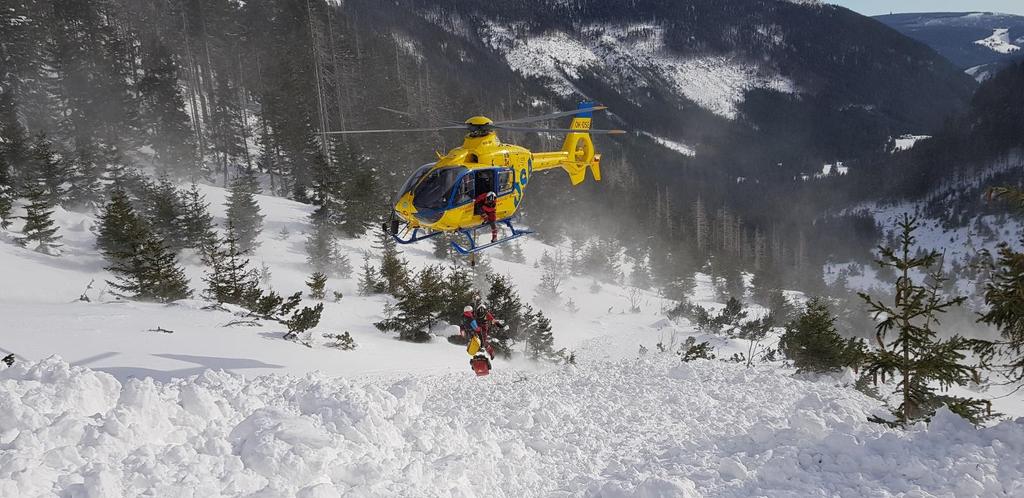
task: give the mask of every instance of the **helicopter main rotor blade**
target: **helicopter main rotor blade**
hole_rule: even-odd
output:
[[[382,133],[394,133],[417,132],[427,132],[449,130],[464,130],[466,129],[465,125],[454,125],[450,126],[425,128],[388,129],[355,130],[332,131],[322,132],[326,135],[331,134],[359,134]]]
[[[549,128],[517,127],[512,127],[501,125],[495,125],[494,128],[508,131],[534,133],[585,133],[597,135],[618,135],[627,133],[623,130],[581,129]]]
[[[568,111],[563,111],[542,115],[515,119],[497,122],[493,123],[496,125],[513,124],[521,124],[547,120],[595,111],[606,110],[607,106],[595,106],[591,108],[579,109]]]
[[[420,121],[424,121],[423,116],[414,114],[410,112],[402,111],[382,106],[378,106],[377,109],[389,112],[416,120]],[[441,120],[449,124],[454,125],[462,125],[462,123],[447,119]]]

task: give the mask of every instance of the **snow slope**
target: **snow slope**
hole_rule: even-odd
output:
[[[788,93],[798,92],[795,84],[787,78],[746,62],[727,56],[682,57],[667,50],[664,43],[664,27],[650,24],[612,25],[592,25],[583,27],[581,35],[572,35],[564,32],[528,33],[524,26],[488,22],[482,29],[484,41],[493,49],[502,54],[512,69],[526,76],[540,79],[553,91],[561,96],[582,95],[573,82],[586,70],[602,74],[611,79],[622,92],[660,86],[665,83],[679,95],[723,117],[734,119],[747,90],[762,88]]]
[[[993,34],[987,38],[975,41],[974,43],[988,48],[996,52],[1003,54],[1008,54],[1019,51],[1020,47],[1011,43],[1009,36],[1009,29],[1005,28],[997,28],[993,30]]]
[[[66,253],[55,259],[0,241],[0,270],[19,284],[0,287],[0,347],[17,354],[15,367],[0,367],[0,496],[114,497],[119,496],[676,496],[883,496],[898,495],[1013,496],[1024,492],[1024,421],[1007,421],[979,431],[944,412],[929,426],[898,432],[866,421],[882,404],[847,386],[851,377],[804,379],[778,363],[745,365],[717,360],[681,364],[675,353],[659,353],[656,344],[678,345],[690,335],[713,343],[720,359],[748,350],[749,342],[699,335],[688,322],[671,323],[661,312],[669,304],[653,293],[607,283],[594,290],[590,279],[570,278],[561,287],[581,309],[573,315],[557,302],[533,303],[551,316],[557,344],[575,351],[578,364],[561,366],[498,358],[491,376],[477,379],[469,370],[464,350],[439,338],[425,345],[400,342],[373,328],[390,297],[356,295],[354,278],[330,280],[327,288],[345,293],[340,302],[329,302],[309,348],[283,339],[284,328],[267,323],[254,327],[224,326],[238,317],[226,310],[207,310],[199,299],[163,305],[117,301],[103,290],[103,262],[94,254],[90,215],[58,211]],[[309,207],[278,198],[258,197],[267,220],[254,261],[270,267],[270,285],[284,294],[303,289],[309,271],[302,246]],[[522,298],[532,301],[541,271],[532,263],[553,248],[531,240],[523,244],[526,265],[490,259],[496,271],[513,276]],[[322,333],[349,331],[359,346],[353,352],[325,348]],[[341,243],[355,266],[372,250],[370,240],[356,239]],[[708,277],[700,275],[692,301],[717,309]],[[412,246],[403,255],[415,266],[436,262],[425,247]],[[223,189],[202,187],[218,220],[223,220]],[[195,288],[201,287],[199,261],[188,253],[182,258]],[[75,300],[91,278],[96,280],[86,303]],[[631,292],[642,311],[628,314]]]

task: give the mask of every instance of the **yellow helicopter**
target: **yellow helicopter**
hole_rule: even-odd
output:
[[[511,221],[522,201],[526,188],[535,172],[557,168],[565,170],[574,186],[583,182],[588,168],[596,181],[600,180],[600,154],[596,153],[590,134],[614,135],[626,133],[622,130],[593,130],[591,126],[593,112],[606,109],[591,102],[584,102],[575,110],[497,122],[483,116],[470,117],[463,124],[426,128],[333,131],[326,134],[397,133],[449,130],[467,130],[463,144],[433,162],[421,166],[411,174],[393,199],[393,211],[385,227],[398,243],[409,244],[428,239],[444,233],[458,233],[466,237],[467,245],[452,241],[452,247],[461,254],[469,255],[529,234],[528,230],[517,229]],[[533,152],[521,146],[501,143],[494,130],[537,133],[567,133],[561,150],[548,152]],[[476,229],[497,224],[507,225],[509,235],[478,246],[475,235]],[[525,127],[519,125],[564,117],[573,116],[570,127],[565,129]],[[492,224],[478,208],[479,198],[492,192],[494,216]]]

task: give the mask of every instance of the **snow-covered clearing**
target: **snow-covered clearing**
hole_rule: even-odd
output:
[[[642,134],[652,139],[657,143],[669,149],[679,153],[685,156],[692,157],[696,155],[695,149],[685,144],[660,137],[650,133],[641,131]]]
[[[606,283],[594,291],[589,279],[571,278],[562,283],[563,303],[533,303],[551,316],[557,344],[575,351],[578,364],[560,366],[497,358],[491,376],[477,379],[469,369],[464,349],[438,338],[427,344],[402,343],[374,328],[389,297],[356,295],[354,278],[330,280],[328,289],[344,292],[340,302],[328,302],[310,348],[284,340],[281,326],[223,326],[239,317],[195,299],[167,305],[115,301],[102,284],[109,277],[93,247],[92,216],[58,210],[65,255],[52,258],[0,241],[0,268],[8,285],[0,287],[0,348],[17,353],[15,367],[0,367],[0,497],[232,496],[286,497],[373,496],[880,496],[900,495],[1010,496],[1024,494],[1024,421],[1007,421],[979,431],[944,411],[929,425],[898,432],[865,420],[882,405],[848,386],[850,378],[801,379],[779,363],[745,365],[717,360],[682,363],[674,353],[658,353],[657,343],[677,345],[690,336],[712,342],[720,359],[748,350],[749,342],[699,335],[687,321],[671,322],[661,314],[667,303],[650,291],[637,291],[640,313],[629,313],[631,288]],[[270,267],[270,285],[283,294],[303,289],[308,273],[303,246],[309,207],[278,198],[259,196],[266,223],[253,262]],[[495,270],[512,276],[523,299],[532,301],[542,271],[532,265],[548,247],[532,239],[523,244],[526,265],[490,259]],[[359,346],[353,352],[327,348],[320,334],[349,331]],[[372,245],[369,239],[343,240],[343,249],[357,268]],[[709,280],[701,274],[692,301],[717,310]],[[404,256],[415,266],[434,263],[428,245],[405,248]],[[222,188],[202,187],[219,222],[224,216]],[[201,288],[201,268],[194,254],[182,258],[195,288]],[[88,282],[96,279],[88,302],[76,301]],[[580,309],[576,314],[563,309],[570,295]]]
[[[903,151],[908,150],[914,147],[918,141],[930,138],[932,137],[928,135],[921,135],[905,134],[894,139],[895,144],[893,152],[898,151]]]
[[[1020,50],[1020,46],[1014,45],[1010,41],[1008,28],[997,28],[993,30],[993,34],[987,38],[975,41],[974,43],[988,48],[996,52],[1004,54],[1014,53]]]

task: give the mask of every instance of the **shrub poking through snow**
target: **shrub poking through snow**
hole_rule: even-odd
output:
[[[715,359],[714,349],[711,344],[705,341],[697,343],[695,337],[688,337],[682,346],[678,354],[683,362],[689,362],[698,359],[705,359],[710,360]]]
[[[353,350],[357,348],[357,345],[347,330],[341,334],[324,334],[323,337],[331,341],[324,344],[327,347],[343,350]]]
[[[319,324],[324,306],[322,302],[312,308],[305,307],[297,312],[289,319],[284,322],[289,331],[286,335],[285,339],[296,339],[300,333],[307,331],[315,327]]]
[[[797,372],[816,372],[820,373],[836,371],[846,367],[859,368],[865,354],[863,340],[852,338],[844,339],[837,332],[835,326],[836,317],[830,313],[826,301],[820,298],[813,298],[807,302],[806,307],[796,318],[785,326],[785,331],[780,339],[779,346],[781,352],[794,362]]]
[[[724,308],[718,314],[712,315],[706,308],[684,301],[668,312],[668,317],[672,319],[681,317],[690,320],[701,332],[719,335],[724,333],[735,334],[744,334],[744,324],[748,314],[741,302],[735,298],[729,298]]]
[[[894,411],[895,425],[906,425],[932,416],[940,406],[948,406],[950,410],[977,424],[986,418],[987,402],[980,400],[936,393],[936,387],[965,386],[977,377],[977,368],[966,363],[966,352],[984,345],[981,341],[964,338],[958,335],[943,340],[938,338],[934,329],[940,314],[961,304],[966,298],[942,295],[943,277],[933,273],[926,284],[916,284],[910,276],[916,272],[929,272],[941,256],[937,251],[914,252],[914,231],[919,227],[916,219],[906,214],[898,221],[899,237],[896,247],[880,247],[879,267],[894,269],[898,274],[894,291],[894,302],[889,304],[860,292],[877,322],[876,333],[879,348],[868,352],[865,374],[895,378],[900,403]]]

